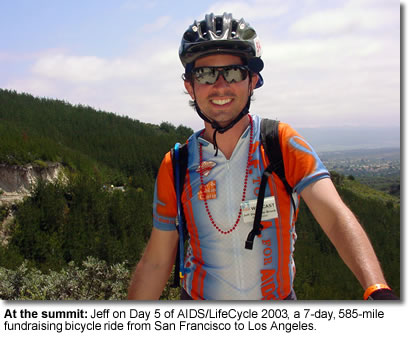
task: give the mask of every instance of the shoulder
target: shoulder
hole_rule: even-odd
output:
[[[286,140],[294,136],[299,136],[297,137],[303,138],[290,124],[282,122],[279,122],[278,126],[278,130],[281,138]]]
[[[172,158],[171,151],[170,149],[165,155],[162,161],[158,172],[157,179],[157,180],[159,184],[159,188],[164,188],[164,185],[169,185],[169,183],[173,183],[173,171]]]
[[[165,155],[161,163],[161,168],[165,168],[169,170],[170,168],[172,171],[172,153],[170,149]]]
[[[295,129],[288,124],[280,121],[278,125],[277,135],[279,143],[276,147],[280,147],[280,151],[282,155],[286,178],[289,184],[299,192],[308,184],[322,178],[329,176],[327,171],[314,149],[305,138],[300,135]]]
[[[202,129],[192,134],[183,144],[179,143],[178,155],[179,159],[178,161],[178,165],[183,168],[186,168],[189,163],[192,163],[192,159],[195,154],[195,149],[197,149],[198,137],[202,131]],[[165,155],[162,161],[160,166],[159,175],[164,174],[169,178],[174,178],[174,165],[176,164],[175,159],[175,145]]]
[[[257,130],[255,131],[257,135],[261,139],[265,139],[273,136],[275,140],[279,140],[280,146],[282,150],[287,147],[291,139],[295,137],[303,139],[299,133],[288,124],[280,121],[268,118],[262,118],[255,116],[253,120]]]
[[[300,152],[306,155],[306,154],[315,155],[315,152],[313,148],[306,139],[293,128],[293,127],[286,123],[280,122],[278,126],[278,132],[281,145],[283,151],[292,152]]]
[[[276,119],[261,117],[257,115],[252,115],[252,119],[254,126],[257,130],[256,132],[260,134],[262,125],[269,130],[275,125],[277,125],[279,134],[281,135],[298,135],[298,134],[295,129],[294,129],[288,124],[283,122]]]

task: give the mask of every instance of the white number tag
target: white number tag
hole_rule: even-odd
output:
[[[263,207],[261,220],[263,221],[278,218],[278,215],[276,207],[275,196],[265,197]],[[255,215],[256,210],[257,200],[251,200],[243,202],[241,204],[243,219],[245,223],[253,223]]]

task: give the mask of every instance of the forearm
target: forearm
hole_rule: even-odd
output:
[[[376,283],[386,283],[381,267],[373,248],[365,232],[351,211],[346,208],[338,216],[333,225],[324,229],[329,238],[334,245],[342,259],[356,277],[364,289]]]
[[[337,250],[340,256],[356,277],[364,289],[376,283],[386,283],[378,260],[371,244],[364,230],[348,207],[343,202],[337,192],[330,179],[324,179],[312,184],[302,192],[302,196],[309,207],[312,213]]]
[[[133,274],[128,291],[128,299],[151,300],[158,300],[169,278],[174,263],[177,250],[178,235],[177,231],[163,231],[153,228],[150,239],[148,242],[146,249]]]
[[[128,292],[128,299],[139,300],[158,300],[166,284],[172,269],[172,265],[160,266],[150,263],[149,260],[143,258],[137,265],[132,277]]]

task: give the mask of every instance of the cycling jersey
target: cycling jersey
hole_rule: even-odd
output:
[[[271,175],[266,187],[264,213],[262,223],[264,227],[260,236],[255,238],[252,250],[245,249],[245,242],[249,233],[253,226],[252,209],[252,200],[256,200],[263,170],[269,162],[260,141],[260,117],[251,115],[253,125],[253,140],[250,142],[250,126],[243,132],[229,160],[220,152],[215,156],[213,145],[201,137],[202,130],[195,133],[188,139],[188,167],[181,199],[190,237],[185,260],[186,274],[182,283],[183,287],[193,299],[234,300],[284,299],[291,293],[295,274],[293,255],[296,238],[295,225],[299,203],[299,195],[306,186],[330,175],[311,146],[287,124],[279,123],[279,136],[287,181],[294,189],[295,209],[283,184],[275,174]],[[158,175],[155,188],[153,211],[153,227],[163,230],[175,230],[177,210],[171,157],[169,152],[162,162]],[[205,188],[201,189],[199,145],[202,145],[202,168],[207,168],[203,173],[203,183]],[[245,196],[243,201],[244,181],[248,165],[249,171]],[[235,224],[241,210],[241,218],[235,229],[227,234],[221,232],[230,230]],[[251,160],[247,166],[249,151]],[[205,198],[208,206],[208,211],[204,203]]]

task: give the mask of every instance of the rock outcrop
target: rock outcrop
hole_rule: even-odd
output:
[[[20,201],[29,194],[33,186],[40,180],[51,182],[58,180],[64,180],[63,166],[59,163],[46,163],[46,165],[27,164],[22,166],[16,165],[0,164],[0,205]]]

